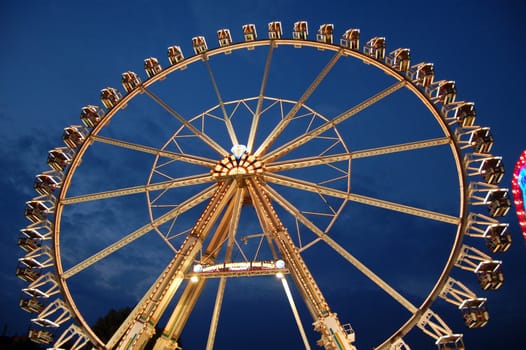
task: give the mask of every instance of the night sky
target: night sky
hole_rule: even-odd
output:
[[[348,1],[287,1],[272,3],[268,1],[96,1],[92,2],[34,1],[3,1],[0,5],[0,164],[4,172],[0,180],[2,218],[0,234],[0,326],[7,326],[7,335],[25,334],[32,316],[17,307],[25,283],[15,276],[17,260],[24,252],[17,247],[18,231],[29,223],[24,216],[25,202],[36,196],[32,186],[35,176],[47,169],[47,151],[63,144],[61,138],[64,127],[80,124],[80,109],[87,104],[100,105],[99,90],[110,85],[122,91],[120,74],[131,69],[147,80],[142,64],[146,57],[157,57],[163,67],[168,66],[166,47],[179,44],[187,58],[192,55],[191,37],[205,35],[209,48],[217,48],[216,30],[229,27],[235,42],[242,41],[242,24],[255,23],[260,38],[267,38],[267,22],[281,20],[285,37],[290,37],[295,20],[309,21],[309,39],[313,39],[319,24],[334,23],[336,42],[347,28],[360,28],[362,45],[373,36],[387,37],[387,53],[399,47],[410,47],[412,63],[433,62],[437,79],[455,80],[458,100],[474,101],[477,113],[476,124],[490,127],[495,141],[491,154],[502,156],[506,172],[500,186],[510,188],[513,165],[526,147],[523,102],[526,93],[524,63],[526,40],[525,8],[521,1],[380,1],[359,3]],[[455,234],[449,225],[350,202],[331,230],[332,237],[417,306],[428,294],[446,262]],[[458,213],[458,186],[454,166],[446,148],[437,148],[352,161],[352,189],[356,193],[452,215]],[[229,280],[215,349],[294,349],[303,347],[281,285],[274,276]],[[302,255],[334,310],[356,329],[358,349],[370,349],[379,344],[407,320],[409,313],[324,244],[318,243]],[[463,333],[467,349],[518,349],[523,342],[521,332],[526,321],[525,246],[513,207],[503,221],[509,223],[514,242],[509,251],[492,257],[503,262],[506,283],[497,291],[481,291],[473,274],[456,268],[451,276],[464,283],[480,297],[488,297],[489,323],[482,329],[468,330],[455,306],[438,299],[432,307],[456,333]],[[132,307],[170,260],[173,252],[153,231],[137,241],[70,279],[70,290],[89,324],[112,308]],[[68,268],[148,222],[149,214],[144,194],[67,207],[62,221],[62,263]],[[338,127],[351,151],[439,137],[440,130],[428,111],[405,91],[399,91]],[[70,196],[146,184],[155,161],[154,156],[97,143],[86,154],[70,189]],[[306,104],[327,117],[335,116],[395,82],[382,72],[347,56],[340,60]],[[181,125],[143,93],[117,114],[103,135],[160,149]],[[279,47],[275,49],[266,95],[296,101],[334,54],[310,48]],[[218,104],[205,64],[197,63],[157,83],[151,89],[185,117],[194,116]],[[211,57],[210,62],[224,101],[258,96],[267,48]],[[209,281],[182,337],[185,349],[204,349],[217,281]],[[413,349],[434,349],[433,341],[415,328],[405,339]],[[297,290],[293,292],[313,348],[317,338]],[[316,207],[318,202],[302,202],[301,192],[274,187],[294,204]],[[177,230],[189,229],[203,205],[177,220]],[[166,167],[183,177],[204,171],[175,163]],[[259,232],[253,212],[241,230],[247,234]],[[322,140],[304,151],[311,156],[326,145]],[[172,191],[173,200],[190,195],[185,188]],[[210,127],[227,150],[231,145],[224,135]],[[465,242],[484,251],[484,243],[470,237]],[[282,217],[290,232],[295,231],[293,217]],[[249,129],[240,116],[234,122],[240,131]],[[166,207],[151,211],[154,218],[165,213]],[[209,149],[199,155],[219,160]],[[193,151],[191,141],[180,142]],[[312,171],[304,179],[320,175]],[[300,119],[295,128],[306,127]]]

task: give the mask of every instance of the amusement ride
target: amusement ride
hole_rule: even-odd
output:
[[[512,243],[507,224],[499,221],[512,207],[507,188],[498,185],[504,174],[502,158],[491,154],[493,139],[490,128],[478,124],[474,103],[458,99],[455,81],[436,79],[433,62],[412,62],[409,48],[387,50],[385,37],[375,37],[362,43],[359,28],[348,29],[338,38],[332,24],[322,24],[312,37],[304,20],[294,23],[290,39],[284,36],[281,22],[273,21],[261,37],[253,24],[243,25],[236,43],[229,29],[217,30],[218,47],[210,48],[202,35],[192,38],[192,55],[185,57],[181,46],[168,46],[166,65],[152,56],[144,61],[145,77],[129,70],[122,74],[122,90],[110,87],[100,90],[102,106],[89,104],[81,108],[80,124],[66,127],[62,136],[64,144],[49,151],[47,162],[50,168],[35,177],[36,196],[26,203],[25,215],[30,223],[21,229],[18,244],[23,251],[16,273],[24,282],[20,307],[31,314],[30,339],[54,349],[143,349],[157,332],[154,349],[180,349],[184,342],[184,330],[200,299],[211,296],[204,290],[208,284],[215,287],[212,311],[201,323],[206,329],[206,349],[213,349],[220,330],[223,301],[228,297],[230,280],[244,279],[258,280],[257,285],[273,284],[290,307],[300,342],[307,350],[316,345],[329,349],[355,349],[360,336],[358,320],[354,323],[352,297],[347,308],[338,303],[335,290],[353,282],[353,273],[343,272],[332,281],[340,266],[359,274],[408,315],[389,335],[367,346],[385,350],[411,349],[406,337],[411,330],[425,334],[440,349],[464,349],[463,333],[453,330],[433,308],[439,299],[456,307],[468,328],[481,328],[489,321],[488,300],[477,293],[498,289],[504,281],[501,261],[489,255],[504,253]],[[75,285],[111,268],[111,260],[131,250],[147,250],[146,237],[156,240],[170,257],[141,292],[131,312],[108,340],[100,339],[87,322],[90,281],[80,288]],[[384,276],[357,246],[373,240],[371,253],[402,265],[418,246],[415,242],[404,252],[395,252],[405,239],[426,240],[425,226],[435,227],[448,242],[425,298],[416,302],[393,276]],[[274,68],[278,60],[297,60],[299,55],[315,55],[313,62],[324,62],[299,94],[275,97],[269,85],[274,78],[282,83]],[[146,158],[151,162],[141,183],[129,184],[124,180],[141,166],[131,166],[116,177],[86,172],[94,158],[105,164],[120,161],[111,150]],[[170,81],[187,77],[208,91],[215,101],[204,105],[195,94],[199,109],[197,113],[173,101],[159,86],[170,89]],[[76,223],[90,210],[103,210],[119,200],[121,211],[143,202],[139,225],[133,228],[110,226],[113,222],[91,214],[92,229]],[[408,122],[409,132],[382,126],[377,113],[383,113],[383,102],[399,98],[413,101],[418,119]],[[344,67],[349,63],[380,74],[389,84],[351,105],[352,83],[361,84]],[[141,109],[145,118],[166,118],[166,127],[148,139],[148,129],[138,127],[125,136],[126,114]],[[428,176],[411,170],[428,163],[433,163],[428,178],[437,192],[447,186],[452,194],[436,200],[446,202],[444,206],[435,205],[433,195],[412,189],[412,183]],[[224,71],[244,64],[260,77],[252,80],[239,73],[230,82],[243,95],[230,99]],[[316,103],[316,94],[326,97],[325,85],[336,74],[343,103]],[[365,165],[384,159],[389,161],[378,168],[390,177],[371,190]],[[369,120],[370,128],[349,137],[360,119]],[[408,181],[396,192],[398,171]],[[394,235],[375,231],[384,221]],[[395,111],[400,121],[413,112]],[[472,281],[461,282],[457,276],[473,275]],[[358,230],[351,227],[365,220],[372,220]],[[126,258],[126,265],[143,264],[132,258]],[[408,223],[393,227],[393,217]],[[148,107],[133,107],[140,98]],[[440,184],[442,171],[450,177]],[[376,214],[362,215],[360,210],[371,210]],[[228,65],[230,59],[242,62]],[[248,89],[256,81],[257,89]]]

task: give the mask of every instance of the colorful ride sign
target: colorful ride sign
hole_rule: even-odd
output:
[[[526,213],[525,209],[526,195],[526,150],[524,150],[521,155],[515,166],[512,181],[512,192],[514,197],[514,201],[519,222],[520,227],[524,237],[526,238]]]

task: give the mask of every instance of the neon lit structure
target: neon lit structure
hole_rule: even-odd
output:
[[[432,62],[411,63],[408,47],[387,51],[385,37],[373,37],[360,47],[360,29],[348,28],[338,42],[333,24],[321,24],[314,40],[308,39],[307,21],[294,22],[292,38],[284,38],[281,22],[268,22],[267,37],[258,37],[254,23],[242,26],[244,40],[233,42],[229,28],[217,30],[218,47],[210,49],[204,36],[192,37],[193,56],[185,58],[180,46],[168,47],[168,67],[152,56],[144,60],[145,78],[129,70],[121,75],[124,92],[110,86],[99,91],[103,107],[88,104],[80,110],[81,125],[67,126],[62,137],[65,144],[48,151],[48,169],[37,175],[33,186],[38,195],[27,202],[24,214],[30,223],[20,231],[18,245],[25,254],[18,259],[16,275],[25,282],[20,308],[32,314],[29,339],[56,349],[82,350],[88,342],[95,349],[142,350],[158,332],[154,349],[179,349],[182,331],[196,334],[197,348],[212,349],[220,332],[223,339],[243,338],[266,348],[284,348],[280,336],[272,336],[277,323],[268,321],[256,311],[243,321],[243,330],[221,315],[224,301],[240,289],[227,287],[232,279],[274,275],[281,281],[305,349],[311,349],[301,317],[306,316],[319,345],[327,350],[356,350],[354,329],[344,316],[353,316],[353,324],[364,316],[337,314],[334,310],[349,310],[365,301],[350,296],[330,305],[323,291],[337,291],[347,270],[360,273],[395,302],[409,319],[374,349],[383,350],[410,350],[403,337],[417,327],[441,350],[465,350],[463,335],[450,328],[433,307],[439,297],[459,309],[468,328],[484,327],[490,318],[485,301],[455,277],[460,270],[472,272],[482,290],[496,290],[504,283],[501,261],[470,245],[479,238],[485,240],[489,253],[504,253],[512,244],[507,224],[498,222],[512,207],[507,188],[498,186],[504,175],[502,157],[492,155],[493,137],[489,128],[476,123],[474,103],[458,100],[455,81],[436,79]],[[363,215],[347,204],[352,201],[369,210],[371,236],[362,242],[393,252],[391,244],[379,246],[373,232],[417,230],[397,239],[408,255],[414,245],[404,244],[406,237],[421,242],[419,225],[408,225],[406,220],[375,220],[379,208],[393,215],[409,215],[445,229],[443,244],[427,245],[429,252],[448,259],[438,263],[442,270],[422,305],[416,305],[369,267],[370,263],[357,257],[336,239],[338,221],[349,232],[361,234],[363,225],[351,226],[354,221],[339,218]],[[399,190],[376,197],[358,191],[360,178],[350,176],[360,167],[360,158],[375,158],[381,168],[383,157],[397,157],[404,151],[407,158],[386,159],[405,162],[398,175],[401,188],[415,188],[414,176],[422,172],[425,153],[435,155],[433,148],[447,146],[432,168],[455,167],[458,181],[453,185],[438,172],[428,175],[433,186],[421,184],[430,198],[435,195],[452,200],[441,208],[411,198]],[[443,135],[429,140],[426,133],[401,126],[422,120],[422,113],[404,113],[404,123],[389,132],[401,136],[390,140],[377,134],[376,147],[355,143],[346,120],[402,89],[414,94],[414,102],[423,104]],[[99,338],[82,312],[96,300],[77,304],[79,291],[97,289],[97,294],[127,292],[143,275],[128,267],[134,255],[120,250],[128,246],[147,260],[151,286],[136,298],[133,310],[108,340]],[[380,83],[369,97],[349,103],[345,90],[339,99],[318,98],[309,102],[332,107],[331,118],[321,115],[306,103],[327,77],[332,84],[357,80],[330,71],[338,64],[346,64],[351,59],[375,67],[393,79],[389,86]],[[267,87],[282,85],[288,75],[276,78],[275,57],[295,62],[286,55],[303,48],[307,56],[322,50],[327,62],[323,68],[304,56],[318,75],[307,87],[301,78],[287,94],[300,93],[297,101],[267,96]],[[201,95],[203,85],[216,92],[199,101],[208,109],[192,116],[177,113],[180,106],[172,91],[149,87],[194,64],[209,74],[193,91],[182,78],[176,87]],[[81,160],[103,154],[115,174],[127,170],[115,162],[123,150],[136,152],[134,159],[150,158],[141,166],[146,172],[127,171],[136,182],[122,176],[103,176],[105,183],[92,181],[75,194],[76,183],[82,184]],[[138,140],[110,120],[127,105],[151,109],[166,132],[165,139],[153,129]],[[102,222],[97,215],[100,205],[131,209],[129,195],[144,194],[148,214],[130,224],[132,233],[117,220]],[[87,250],[63,260],[67,252],[76,252],[80,222],[68,218],[72,210],[90,217],[86,238],[98,240],[94,233],[100,226],[117,234],[95,246],[101,251]],[[215,293],[209,326],[198,322],[186,329],[198,301]],[[223,100],[223,83],[230,72],[241,77],[239,100]],[[125,283],[94,283],[93,269],[104,265],[112,268],[112,275],[128,279]],[[309,266],[317,266],[318,271],[331,268],[324,257],[331,255],[343,263],[341,274],[321,273],[314,277]],[[261,305],[268,313],[281,311],[279,306],[247,295],[246,300]],[[233,52],[247,49],[264,66],[254,70],[252,60]],[[303,300],[306,312],[298,312],[288,280]],[[371,311],[382,324],[390,313],[379,305]],[[156,246],[138,243],[145,234],[158,241]],[[385,127],[372,112],[368,127]],[[218,284],[204,286],[208,278],[219,278]],[[231,53],[229,65],[218,58]],[[253,287],[277,281],[266,279]],[[390,271],[404,269],[407,264],[400,264]],[[277,338],[277,345],[262,343]],[[316,248],[325,243],[324,254]],[[346,140],[354,141],[352,152]],[[411,191],[420,199],[422,191]],[[163,254],[156,249],[166,244]],[[247,347],[233,342],[233,348]],[[255,80],[255,86],[242,83]],[[133,99],[140,94],[147,100]]]
[[[513,175],[512,182],[512,192],[514,197],[514,201],[519,222],[520,227],[522,231],[524,237],[526,238],[526,215],[525,208],[524,204],[526,200],[526,150],[524,150],[516,164]]]

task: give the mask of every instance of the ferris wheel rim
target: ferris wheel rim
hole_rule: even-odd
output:
[[[218,54],[255,46],[288,45],[298,45],[298,41],[291,39],[266,39],[247,42],[243,42],[208,50],[205,54],[197,54],[167,68],[160,73],[145,81],[141,87],[129,93],[112,108],[106,114],[102,122],[93,129],[88,140],[82,144],[72,161],[71,165],[64,177],[63,184],[57,201],[53,235],[56,274],[60,277],[59,284],[67,302],[73,310],[75,319],[86,329],[91,329],[83,319],[69,290],[66,279],[62,277],[64,273],[60,253],[60,220],[64,206],[62,203],[65,199],[72,179],[83,155],[91,145],[90,141],[102,130],[116,113],[137,95],[146,88],[186,65],[198,62]],[[418,309],[420,313],[429,309],[443,287],[460,252],[463,237],[467,223],[467,178],[462,160],[462,154],[455,138],[448,125],[442,120],[440,112],[431,100],[408,79],[393,68],[362,53],[331,44],[305,40],[300,45],[309,47],[334,51],[341,51],[344,55],[353,57],[375,66],[400,82],[405,81],[405,87],[412,91],[426,106],[431,112],[449,139],[459,178],[460,199],[461,203],[457,231],[452,249],[443,271],[426,299]],[[381,348],[393,341],[396,337],[405,335],[416,323],[419,315],[415,312],[401,328],[382,343]],[[103,345],[95,335],[98,344]]]

